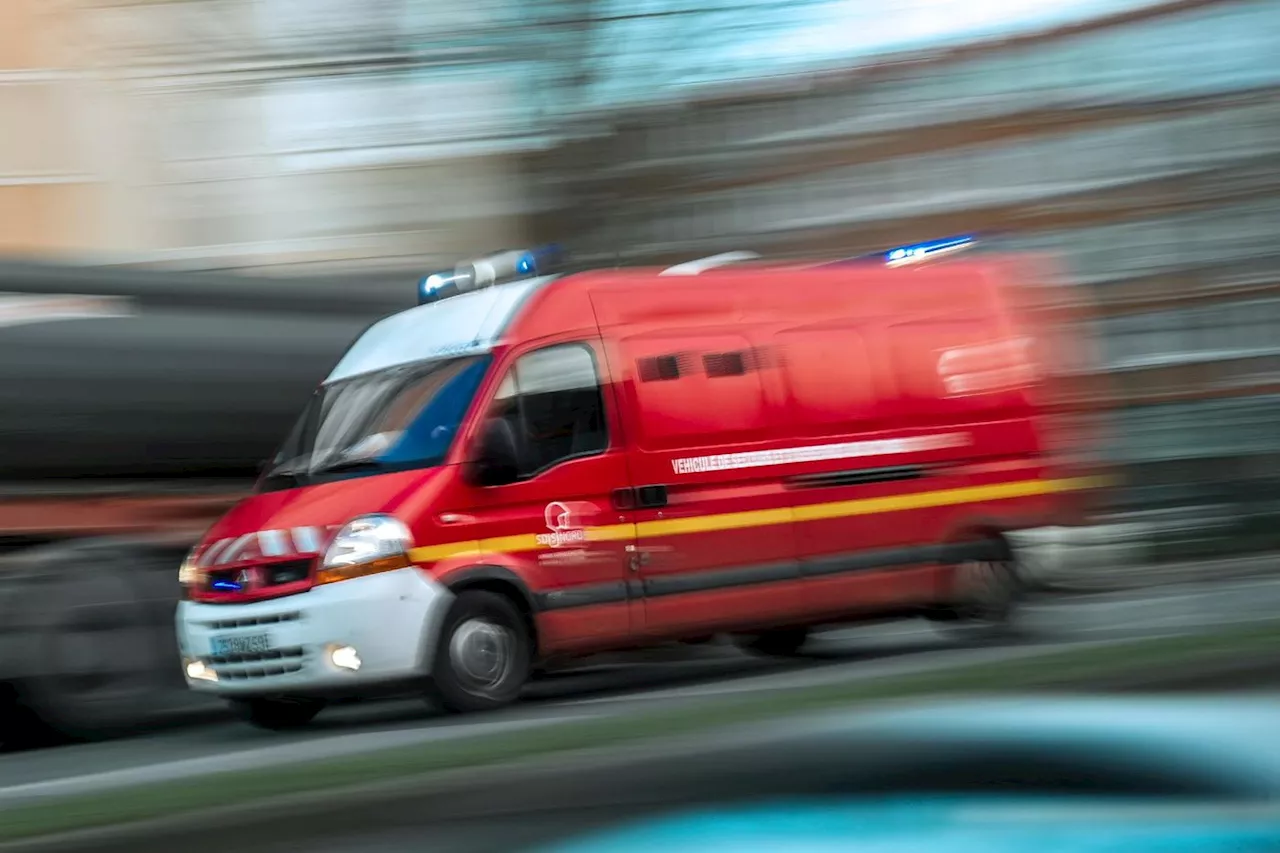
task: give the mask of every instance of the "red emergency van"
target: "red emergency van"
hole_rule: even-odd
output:
[[[1062,522],[1072,494],[1092,484],[1060,470],[1043,442],[1045,359],[1058,356],[1011,295],[1033,268],[1013,260],[966,256],[911,266],[899,254],[885,259],[821,265],[738,263],[660,269],[614,269],[557,276],[539,273],[536,256],[503,256],[423,280],[425,304],[378,321],[357,340],[318,389],[255,491],[213,526],[180,569],[185,594],[176,618],[186,676],[193,689],[223,695],[253,723],[274,729],[305,724],[329,701],[409,690],[428,692],[450,711],[480,710],[510,703],[543,661],[723,633],[764,654],[795,654],[814,627],[874,617],[922,615],[963,626],[1006,625],[1020,585],[1008,531]]]

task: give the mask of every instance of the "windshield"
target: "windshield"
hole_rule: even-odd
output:
[[[374,371],[323,385],[317,390],[261,481],[260,490],[273,490],[335,479],[438,465],[443,461],[489,364],[488,354],[423,361]]]

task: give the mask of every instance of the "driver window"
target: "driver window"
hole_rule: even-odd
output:
[[[521,477],[529,477],[564,460],[604,452],[608,444],[603,398],[592,351],[581,343],[548,347],[522,356],[504,379],[495,395],[491,415],[508,420],[517,438]]]

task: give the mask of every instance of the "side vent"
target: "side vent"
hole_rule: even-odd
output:
[[[676,355],[664,355],[639,359],[637,363],[639,379],[643,382],[668,381],[678,379],[681,374],[681,358]]]
[[[708,377],[714,378],[746,375],[750,367],[749,359],[742,351],[708,354],[703,356],[703,366]]]

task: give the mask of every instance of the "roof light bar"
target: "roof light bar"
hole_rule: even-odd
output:
[[[418,304],[426,304],[474,290],[527,278],[550,274],[560,266],[562,254],[558,246],[549,245],[532,249],[501,252],[458,264],[454,269],[432,273],[418,280]]]
[[[429,274],[419,281],[418,298],[419,304],[425,304],[462,293],[473,289],[474,280],[470,273],[455,271],[447,271]]]
[[[973,237],[965,235],[947,238],[895,248],[884,253],[883,257],[887,266],[894,267],[917,263],[971,247],[975,241]]]

